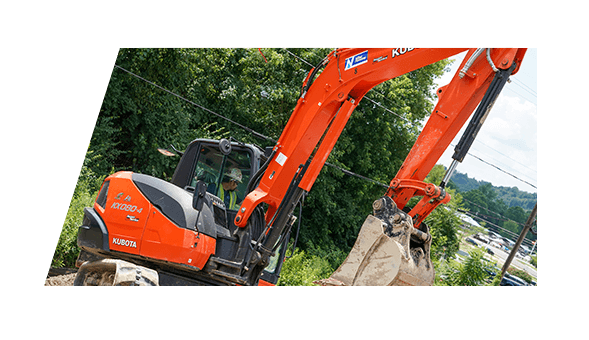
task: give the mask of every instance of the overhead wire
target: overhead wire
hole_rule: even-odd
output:
[[[511,221],[522,226],[525,226],[525,223],[522,223],[514,221],[513,220],[506,217],[497,212],[491,210],[485,207],[479,205],[463,197],[462,198],[463,200],[468,202],[491,213],[497,214],[500,218],[499,218],[495,216],[482,215],[484,216],[492,218],[504,220],[509,221]]]
[[[504,170],[496,165],[486,161],[479,157],[469,152],[466,154],[470,155],[484,163],[491,166],[500,171],[516,179],[537,189],[536,186],[518,177],[511,173]],[[377,102],[366,96],[364,98],[388,112],[393,114],[396,116],[401,118],[410,123],[413,123],[406,118],[399,115],[385,107],[381,103]],[[313,65],[308,62],[290,51],[286,49],[285,50],[294,57],[313,67]],[[518,162],[505,155],[481,142],[481,143],[508,158],[520,164],[529,169],[529,167]],[[364,178],[386,187],[388,187],[379,182],[366,178]],[[499,226],[495,225],[496,227],[511,233],[510,231]],[[382,95],[384,99],[388,99],[385,95],[377,91],[373,91]],[[521,223],[513,221],[509,219],[505,219],[521,225]],[[517,85],[521,87],[518,83],[514,83]],[[535,96],[535,92],[531,94]],[[516,237],[518,236],[512,233]],[[491,224],[493,223],[486,221]],[[343,169],[339,169],[343,171]]]
[[[257,132],[250,128],[246,126],[236,122],[209,109],[177,94],[138,75],[125,69],[120,66],[115,64],[114,66],[119,69],[132,75],[150,84],[191,104],[203,110],[229,122],[236,125],[249,132],[260,138],[276,143],[277,140]]]
[[[532,89],[524,83],[518,79],[514,78],[512,80],[514,84],[521,88],[536,98],[537,98],[537,92]]]
[[[531,186],[536,189],[538,188],[534,185],[510,173],[504,170],[493,164],[486,161],[475,155],[471,153],[468,153],[468,154],[484,163],[489,165],[506,174],[518,180]]]
[[[277,144],[277,140],[259,133],[252,129],[242,124],[236,122],[203,106],[181,96],[161,86],[138,75],[120,66],[115,64],[115,67],[131,75],[160,89],[209,113],[217,117],[227,121],[251,133],[257,137]],[[324,164],[341,171],[348,175],[372,182],[383,187],[388,188],[389,186],[383,183],[355,173],[338,166],[327,162]],[[492,166],[501,171],[535,188],[537,187],[496,166],[481,159],[482,158],[469,154],[487,164]],[[369,98],[365,97],[370,101],[389,112],[411,123],[408,119],[401,116],[384,107],[380,102],[376,102]],[[283,49],[288,53],[297,59],[313,67],[313,65],[307,61],[293,53],[287,49]]]
[[[522,182],[527,184],[537,189],[538,188],[534,185],[514,175],[491,163],[486,161],[479,157],[469,152],[466,154],[470,155],[486,164],[491,166],[502,172],[507,174]],[[406,118],[399,115],[385,107],[380,103],[373,100],[365,95],[364,99],[365,98],[374,104],[397,116],[412,124],[412,122]],[[309,62],[302,58],[285,48],[283,49],[295,58],[299,60],[312,67],[314,66]],[[383,97],[387,98],[384,94],[380,93]],[[383,183],[378,182],[376,182],[381,185]]]
[[[479,139],[478,138],[477,142],[489,148],[507,158],[514,162],[519,163],[517,164],[521,165],[534,172],[537,173],[537,170],[532,169],[530,168],[526,165],[504,154],[492,147],[486,144]]]
[[[245,130],[251,133],[255,136],[277,144],[277,140],[259,133],[252,129],[246,126],[236,122],[203,106],[181,96],[161,86],[138,75],[120,66],[115,64],[115,67],[131,75],[156,87],[166,92],[203,110],[240,127]],[[347,170],[339,166],[326,162],[325,161],[325,165],[337,169],[350,176],[356,177],[361,179],[366,180],[381,186],[388,188],[389,186],[383,183],[369,178],[355,173],[349,170]]]
[[[464,211],[464,213],[470,216],[493,226],[501,230],[512,237],[517,239],[519,236],[518,234],[514,232],[499,226],[474,214],[470,212]],[[533,241],[526,238],[524,238],[523,242],[528,242],[531,246]]]

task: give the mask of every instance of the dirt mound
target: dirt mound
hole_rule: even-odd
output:
[[[73,282],[74,282],[77,270],[68,268],[51,268],[48,273],[47,278],[45,282],[45,286],[73,286]]]
[[[73,286],[74,281],[76,274],[74,273],[75,274],[61,275],[47,278],[45,282],[45,286]]]

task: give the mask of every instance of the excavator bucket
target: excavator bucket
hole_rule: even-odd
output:
[[[434,278],[434,269],[430,259],[431,236],[424,223],[420,229],[413,228],[412,218],[398,208],[390,197],[385,196],[373,202],[374,215],[369,215],[363,224],[355,244],[346,259],[336,271],[327,279],[319,280],[313,283],[328,286],[422,286],[432,285]]]

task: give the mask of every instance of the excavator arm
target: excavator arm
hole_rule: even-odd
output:
[[[421,222],[438,205],[449,201],[450,197],[444,190],[445,182],[438,186],[422,182],[476,108],[482,112],[470,132],[470,139],[474,138],[497,95],[489,95],[488,103],[481,103],[497,75],[508,72],[507,76],[516,73],[525,53],[525,49],[464,49],[378,48],[374,49],[338,49],[329,54],[320,64],[310,71],[304,82],[301,95],[293,112],[268,161],[256,176],[250,192],[244,200],[235,219],[235,224],[241,228],[246,227],[256,209],[262,209],[263,202],[266,206],[264,217],[265,230],[261,237],[253,242],[258,254],[250,265],[263,267],[294,221],[292,213],[296,205],[304,193],[309,192],[326,160],[355,108],[367,92],[380,83],[468,50],[459,72],[455,75],[450,84],[439,89],[437,93],[439,100],[427,123],[389,187],[385,195],[392,199],[397,209],[403,209],[411,197],[424,196],[421,200],[409,213],[409,222],[414,230],[408,234],[427,239],[419,230]],[[461,152],[457,151],[455,160],[459,162],[470,144],[471,140],[459,144],[467,146]],[[385,199],[379,206],[385,206],[390,202]]]

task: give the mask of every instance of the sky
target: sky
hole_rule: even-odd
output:
[[[463,162],[458,164],[457,171],[468,174],[469,177],[490,182],[496,186],[516,187],[520,190],[532,193],[537,192],[537,172],[537,49],[533,48],[527,51],[520,70],[510,78],[512,82],[506,84],[479,133]],[[467,122],[437,163],[450,167],[455,144],[456,146],[468,124]],[[451,65],[451,71],[443,76],[437,83],[441,86],[448,84],[459,67],[466,53],[462,53],[452,58],[456,61]],[[490,163],[506,172],[501,171],[486,163]],[[485,161],[480,161],[471,154]]]

